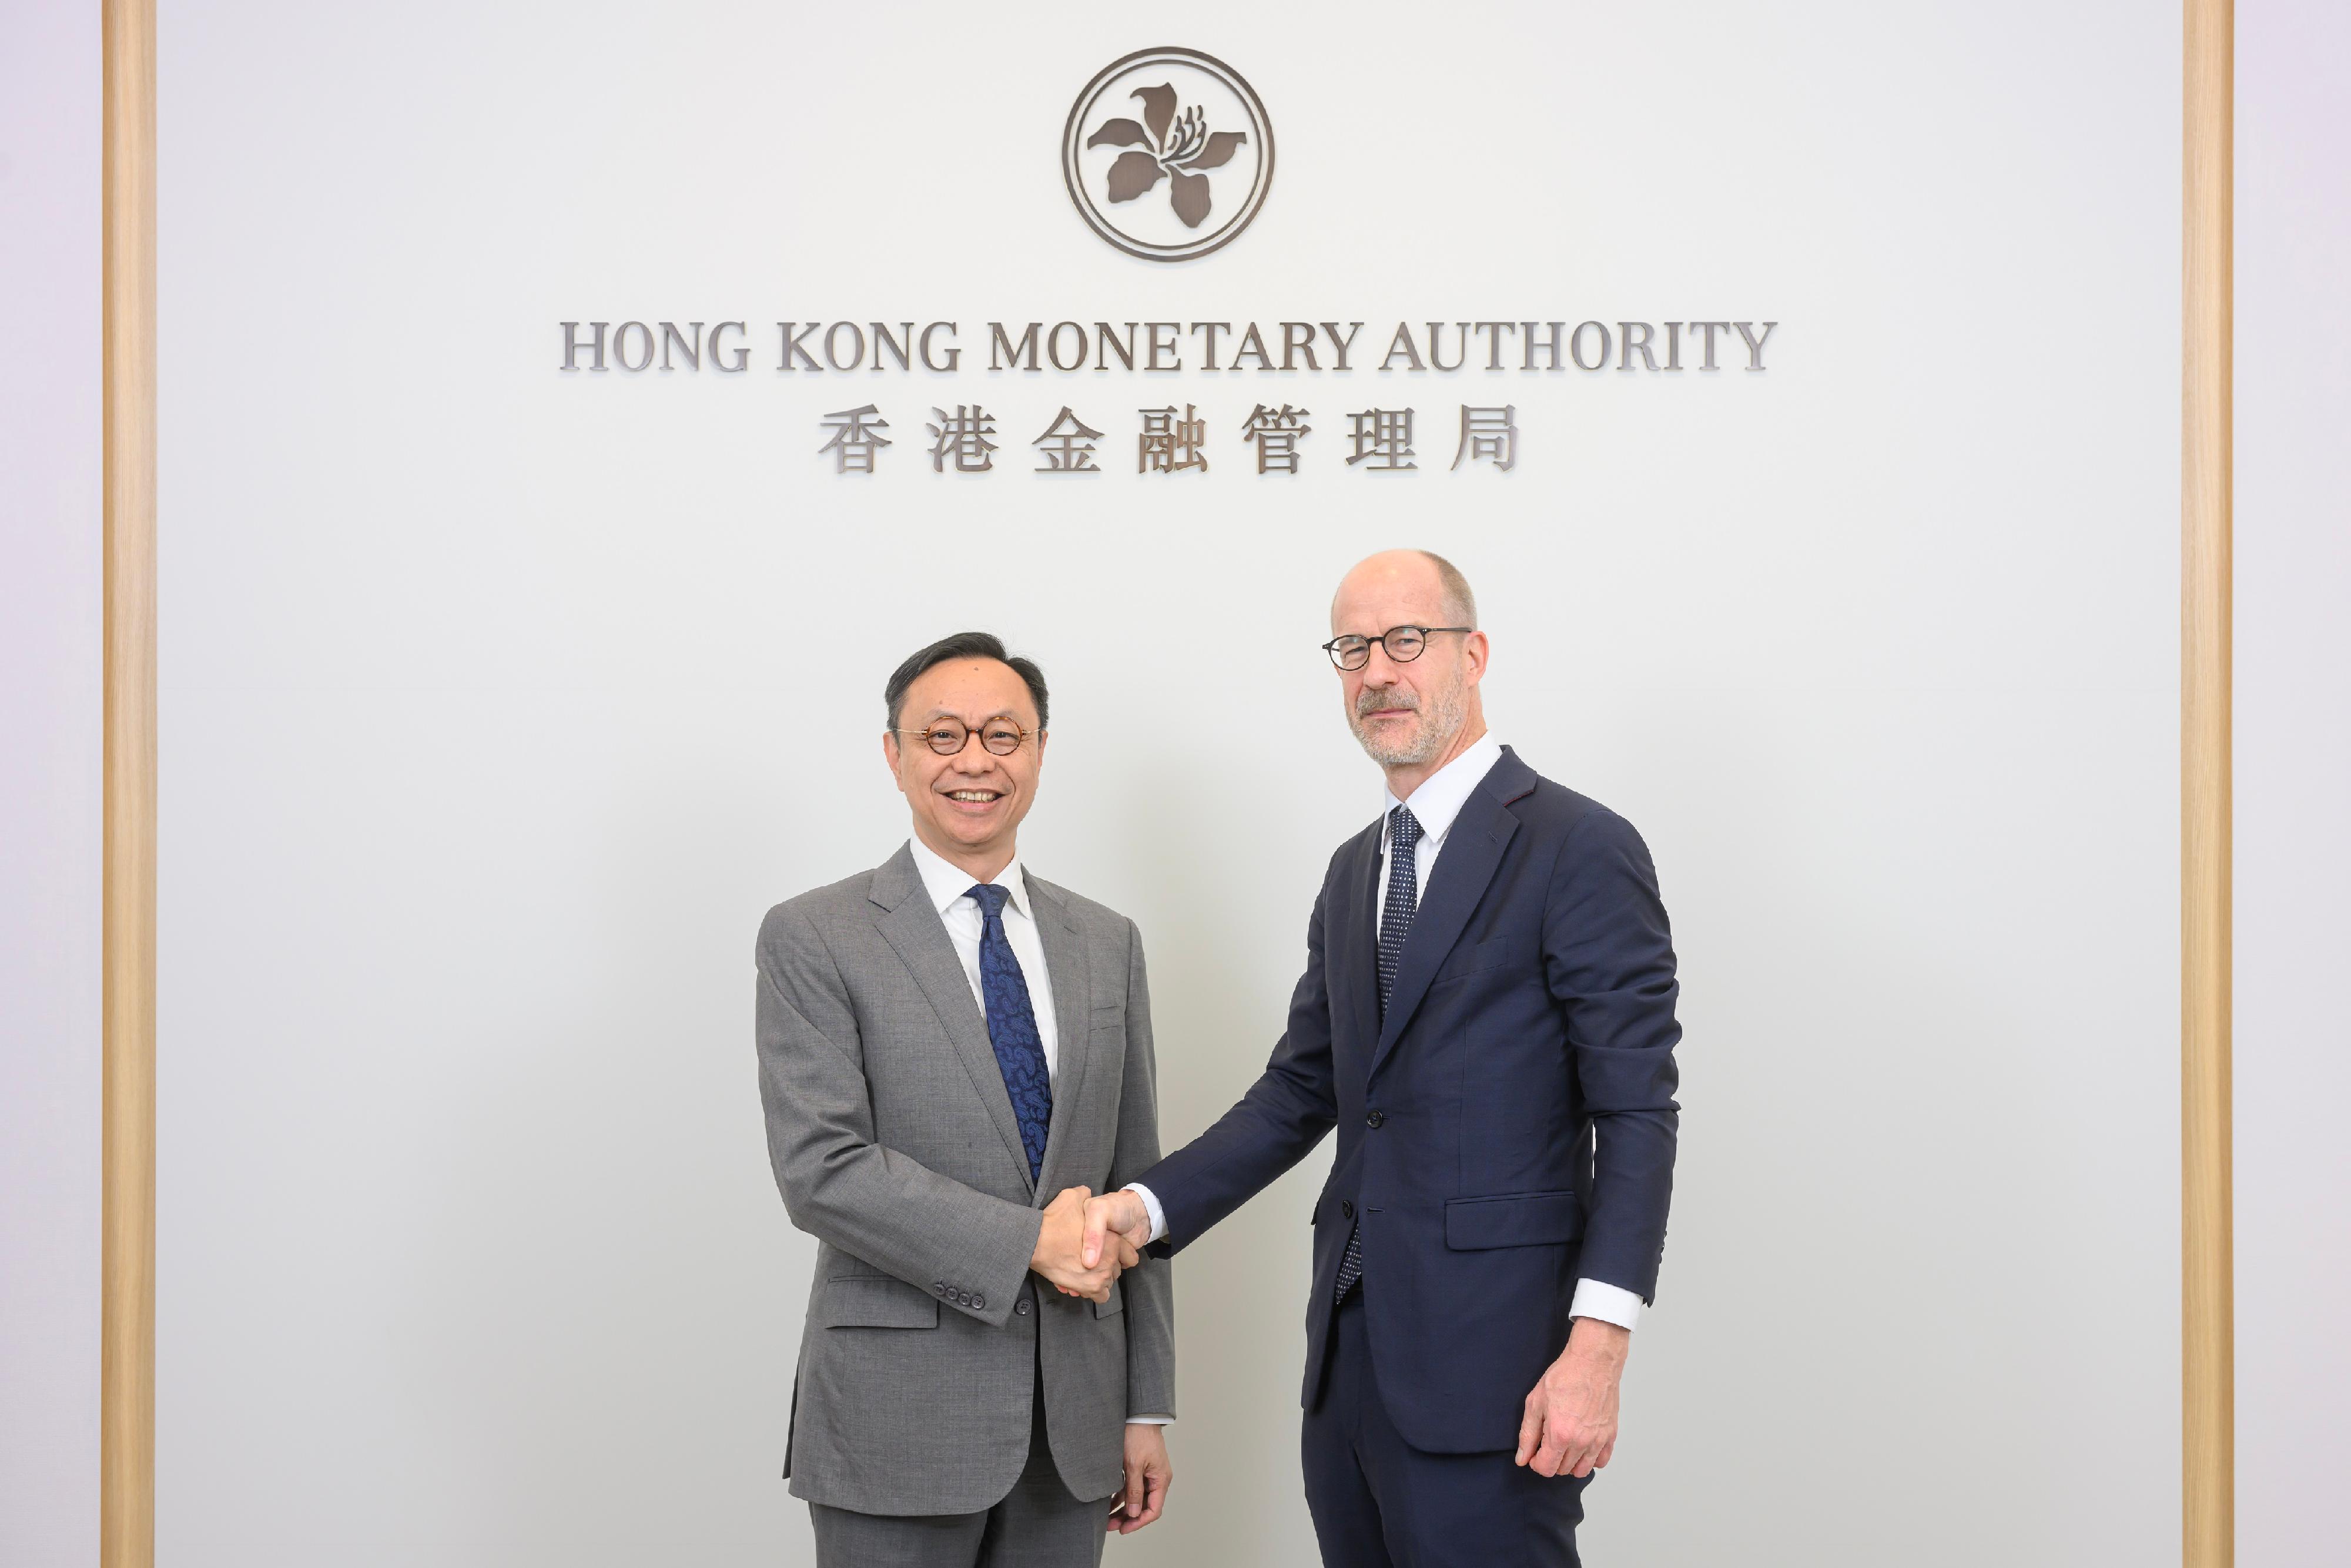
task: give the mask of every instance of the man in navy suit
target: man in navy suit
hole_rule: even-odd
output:
[[[1632,825],[1596,802],[1541,777],[1487,733],[1478,691],[1489,654],[1468,583],[1451,564],[1424,551],[1374,555],[1347,574],[1333,601],[1332,655],[1352,729],[1387,778],[1384,814],[1333,856],[1308,925],[1308,963],[1266,1072],[1202,1135],[1089,1207],[1085,1257],[1117,1235],[1164,1258],[1195,1240],[1303,1157],[1335,1124],[1338,1155],[1315,1210],[1302,1443],[1305,1492],[1330,1568],[1574,1565],[1582,1490],[1616,1440],[1619,1381],[1639,1309],[1652,1299],[1664,1241],[1677,1138],[1676,960],[1650,856]]]

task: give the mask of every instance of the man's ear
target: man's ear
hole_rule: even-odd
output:
[[[1465,655],[1468,665],[1468,675],[1469,684],[1474,685],[1480,681],[1489,661],[1490,651],[1487,637],[1482,631],[1476,631],[1465,638]]]
[[[894,783],[898,778],[901,759],[897,735],[893,731],[885,731],[883,739],[883,747],[886,764]]]

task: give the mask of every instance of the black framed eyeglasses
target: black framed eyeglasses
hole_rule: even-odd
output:
[[[1001,716],[984,721],[976,730],[955,717],[939,717],[922,729],[894,729],[892,734],[918,737],[937,755],[947,757],[958,756],[966,747],[974,733],[977,734],[985,749],[995,756],[1008,756],[1016,752],[1023,742],[1037,732],[1028,731],[1009,717]]]
[[[1379,636],[1343,635],[1321,645],[1339,669],[1345,671],[1362,670],[1368,663],[1372,644],[1380,644],[1390,660],[1398,664],[1416,660],[1425,652],[1427,637],[1439,632],[1472,633],[1474,627],[1429,627],[1405,625],[1391,628]]]

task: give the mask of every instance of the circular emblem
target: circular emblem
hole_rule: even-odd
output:
[[[1252,221],[1270,189],[1275,157],[1270,121],[1254,90],[1231,67],[1186,47],[1159,47],[1131,54],[1103,69],[1078,96],[1065,130],[1061,163],[1071,199],[1089,225],[1105,241],[1130,255],[1155,261],[1182,261],[1207,255],[1235,238]]]

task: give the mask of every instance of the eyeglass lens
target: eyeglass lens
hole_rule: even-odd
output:
[[[950,718],[935,721],[925,731],[926,742],[936,754],[954,757],[967,746],[970,730],[961,721]],[[980,727],[982,747],[994,755],[1008,756],[1018,749],[1023,737],[1020,728],[1008,721],[991,720]]]
[[[1338,667],[1350,671],[1362,668],[1368,663],[1371,644],[1374,640],[1380,643],[1390,660],[1399,663],[1409,662],[1420,656],[1426,642],[1418,629],[1408,627],[1393,628],[1377,640],[1356,636],[1343,637],[1334,641],[1330,651]]]

